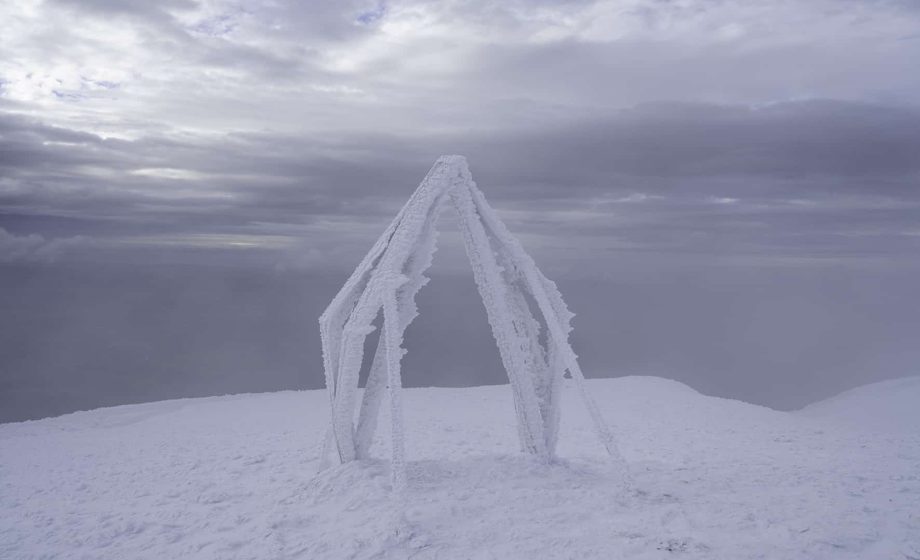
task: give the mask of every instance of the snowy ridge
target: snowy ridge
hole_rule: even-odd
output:
[[[38,421],[0,425],[0,559],[89,558],[96,560],[297,558],[314,560],[503,558],[507,559],[636,558],[735,559],[920,559],[920,437],[916,431],[859,432],[830,421],[702,395],[679,383],[649,376],[586,381],[602,413],[619,427],[621,450],[632,466],[633,488],[627,491],[597,444],[588,412],[576,406],[579,392],[571,379],[561,385],[563,415],[558,446],[566,460],[546,464],[512,452],[517,436],[509,386],[405,390],[406,439],[413,451],[406,464],[405,533],[394,534],[389,463],[377,460],[350,462],[318,473],[318,447],[328,413],[326,396],[322,390],[178,400],[95,410]],[[371,445],[387,448],[389,426],[384,423]]]
[[[814,403],[803,408],[799,413],[805,416],[864,429],[905,430],[920,433],[920,376],[913,376],[879,382],[851,389],[828,399]]]

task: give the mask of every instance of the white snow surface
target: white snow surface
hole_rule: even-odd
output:
[[[519,453],[510,387],[405,389],[407,488],[399,500],[390,491],[389,462],[375,459],[350,462],[317,474],[319,450],[328,414],[328,397],[320,390],[178,400],[101,409],[37,421],[0,425],[0,559],[396,559],[689,558],[920,559],[920,406],[920,377],[866,386],[792,413],[702,395],[679,383],[649,376],[588,381],[588,387],[617,436],[633,482],[627,487],[596,439],[586,412],[576,405],[576,387],[565,383],[558,462],[547,465]],[[371,453],[387,457],[388,422],[382,422]]]
[[[920,376],[884,381],[846,391],[834,397],[806,406],[800,413],[817,418],[822,418],[838,423],[844,424],[854,429],[907,430],[920,434]]]

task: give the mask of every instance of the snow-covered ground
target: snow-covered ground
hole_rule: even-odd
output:
[[[588,381],[591,390],[616,433],[631,470],[629,487],[605,458],[573,388],[566,385],[558,464],[543,465],[518,454],[510,389],[506,386],[459,389],[410,389],[404,392],[410,484],[403,500],[394,500],[390,492],[386,461],[356,462],[317,474],[319,442],[327,421],[328,399],[321,390],[180,400],[109,408],[38,421],[0,425],[0,559],[178,559],[513,558],[816,558],[920,559],[920,405],[920,377],[868,385],[791,414],[700,394],[679,383],[649,376]],[[385,457],[388,434],[381,429],[374,451]]]

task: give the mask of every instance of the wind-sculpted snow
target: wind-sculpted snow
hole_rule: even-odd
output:
[[[554,283],[547,279],[490,207],[473,180],[463,156],[442,156],[321,316],[320,323],[326,381],[331,407],[331,425],[323,445],[323,469],[330,447],[335,447],[339,464],[368,457],[385,389],[389,395],[394,486],[402,487],[404,458],[400,369],[404,331],[417,315],[415,296],[427,281],[424,275],[436,250],[437,222],[442,206],[449,202],[458,215],[462,238],[511,389],[521,450],[549,462],[555,455],[560,414],[558,389],[566,370],[573,376],[598,436],[609,454],[622,467],[622,460],[612,435],[590,394],[584,388],[584,377],[568,341],[572,316]],[[382,308],[384,322],[355,426],[354,415],[365,340]]]
[[[510,453],[517,439],[511,392],[507,386],[454,389],[405,389],[405,439],[412,451],[405,464],[405,487],[400,504],[392,498],[389,461],[352,461],[317,473],[319,441],[328,415],[326,395],[316,391],[189,399],[103,409],[39,421],[0,425],[0,558],[22,560],[55,559],[131,560],[356,559],[666,559],[920,559],[920,433],[911,430],[861,431],[828,418],[781,412],[736,401],[702,396],[682,384],[658,378],[629,377],[585,382],[603,414],[619,427],[621,451],[631,465],[632,487],[624,489],[617,471],[597,444],[588,412],[580,407],[574,379],[562,383],[559,453],[567,459],[544,463],[529,455]],[[382,422],[371,448],[388,447],[390,423]],[[898,391],[872,391],[876,408],[895,401]],[[401,506],[404,524],[395,532],[392,519]]]
[[[902,430],[920,434],[920,375],[879,382],[859,387],[807,406],[800,411],[801,415],[847,425],[854,429],[893,431]]]

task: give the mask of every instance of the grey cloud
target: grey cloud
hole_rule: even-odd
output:
[[[233,36],[232,25],[223,33],[214,33],[209,26],[216,22],[258,17],[258,12],[232,3],[217,6],[224,10],[191,24],[177,18],[178,13],[190,17],[206,6],[202,2],[175,0],[164,3],[141,2],[53,0],[48,8],[68,10],[77,18],[94,18],[105,21],[114,18],[124,18],[128,28],[135,33],[138,44],[130,46],[142,49],[146,63],[164,67],[163,71],[175,73],[167,87],[183,84],[209,85],[208,90],[212,96],[223,87],[227,87],[231,81],[261,83],[270,80],[276,83],[300,79],[305,73],[316,72],[309,62],[317,53],[307,45],[285,45],[271,37],[254,40],[253,36],[240,39]],[[82,45],[85,41],[66,28],[58,30],[63,36],[42,38],[54,54],[55,58],[65,60],[73,57],[66,47],[67,43]],[[107,58],[126,47],[119,38],[97,37],[93,52]],[[62,86],[56,95],[78,101],[89,95],[84,89],[74,90]],[[150,68],[141,67],[132,69],[131,83],[147,78]],[[210,69],[230,71],[230,76],[214,76]],[[186,93],[191,99],[197,92],[192,88]],[[319,21],[315,31],[320,31],[325,27]]]
[[[859,38],[859,22],[853,22],[826,40],[813,36],[813,29],[790,29],[788,33],[775,33],[770,23],[740,20],[735,22],[753,29],[738,41],[715,41],[716,29],[700,29],[692,39],[682,37],[675,40],[657,37],[653,31],[647,37],[627,37],[606,41],[584,41],[570,38],[533,44],[486,43],[477,52],[477,65],[457,72],[455,102],[472,95],[478,98],[485,87],[492,97],[527,99],[561,106],[568,112],[592,112],[650,101],[677,99],[694,102],[768,103],[779,100],[825,97],[861,100],[892,98],[911,103],[920,89],[920,85],[912,69],[920,50],[920,45],[879,30],[872,33],[872,39]],[[914,21],[913,30],[917,27],[916,14],[903,16],[903,22]],[[776,22],[772,25],[786,25],[790,22]]]
[[[188,10],[196,7],[196,2],[189,0],[168,0],[155,3],[145,2],[141,0],[50,0],[51,4],[109,16],[119,14],[129,14],[138,16],[149,17],[153,15],[165,13],[170,10]]]
[[[502,145],[501,158],[519,160],[523,164],[515,166],[543,182],[611,188],[624,176],[641,180],[644,188],[656,190],[674,189],[699,182],[701,178],[734,181],[733,189],[743,192],[752,185],[779,192],[790,181],[798,181],[799,192],[809,192],[809,184],[820,190],[869,192],[890,191],[896,192],[915,191],[920,165],[920,113],[914,109],[828,101],[780,103],[762,108],[684,104],[644,105],[611,117],[530,132],[523,140],[519,131],[486,141],[479,160],[493,160],[497,145]],[[506,179],[515,183],[526,177]]]
[[[522,128],[497,134],[344,134],[319,138],[267,133],[236,133],[216,139],[174,139],[152,136],[132,141],[108,139],[12,117],[1,119],[2,167],[8,179],[0,198],[6,214],[30,214],[37,225],[43,215],[99,220],[108,233],[258,233],[252,224],[288,224],[306,227],[332,217],[353,224],[372,222],[380,227],[392,216],[439,153],[466,152],[475,175],[497,206],[526,211],[509,219],[526,234],[548,228],[577,236],[610,236],[612,247],[646,251],[676,251],[842,255],[909,252],[916,248],[917,238],[909,234],[919,202],[920,117],[914,109],[825,101],[811,101],[759,107],[670,104],[646,105],[588,122],[574,121],[563,126]],[[623,205],[620,200],[640,192],[646,198],[643,204]],[[713,204],[720,196],[737,199],[734,204]],[[315,240],[316,245],[333,246],[334,238]]]
[[[0,226],[0,263],[34,262],[45,263],[51,263],[58,259],[63,253],[73,248],[86,243],[87,239],[80,236],[66,238],[48,239],[38,234],[31,234],[19,236],[12,234]]]

